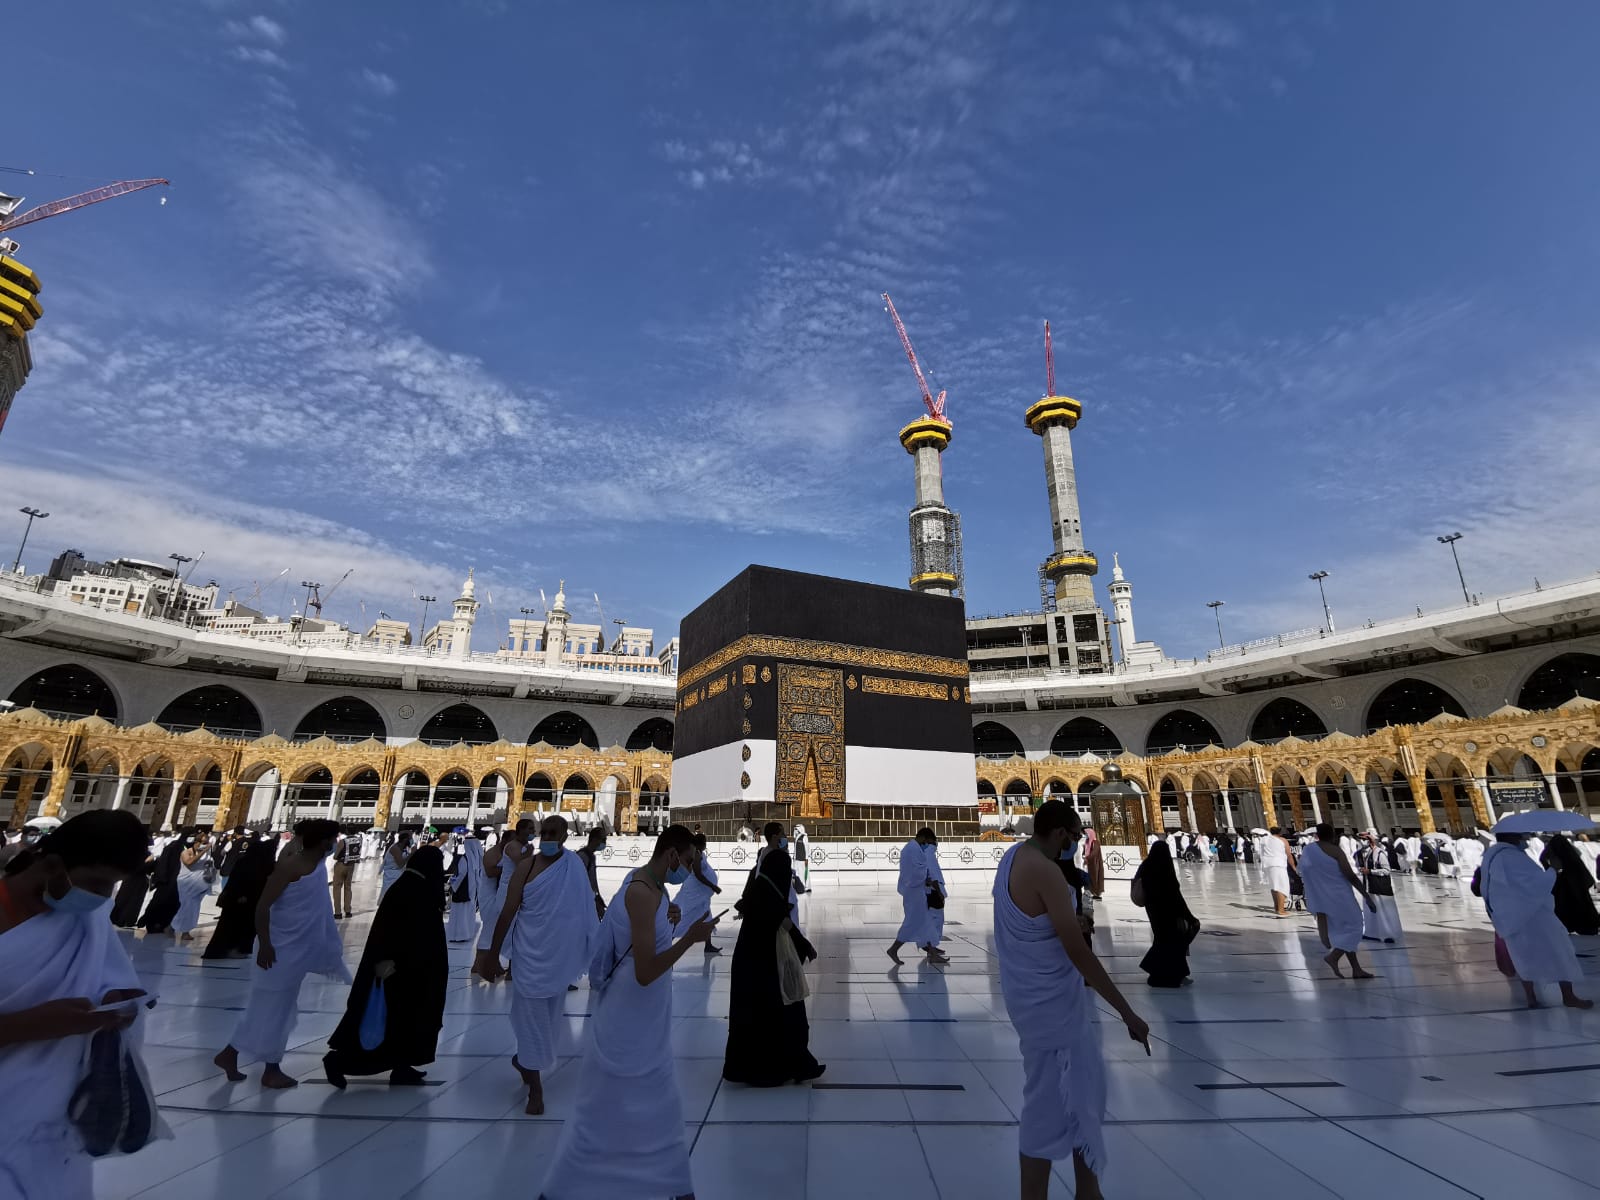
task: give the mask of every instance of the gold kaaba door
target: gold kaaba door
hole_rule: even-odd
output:
[[[833,805],[844,802],[845,786],[844,691],[842,670],[779,662],[778,673],[777,753],[775,799],[791,806],[791,811],[803,817],[833,817]]]

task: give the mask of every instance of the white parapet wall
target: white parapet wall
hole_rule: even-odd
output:
[[[812,840],[808,843],[811,874],[834,872],[897,872],[902,844],[881,842],[820,842]],[[944,841],[939,844],[939,864],[944,871],[992,871],[1013,841]],[[648,860],[655,838],[641,836],[611,835],[597,865],[601,867],[620,868],[636,867]],[[730,872],[736,875],[752,868],[761,843],[712,842],[707,844],[709,858],[719,874]],[[1107,879],[1131,879],[1142,858],[1138,848],[1128,846],[1104,846],[1103,853]]]

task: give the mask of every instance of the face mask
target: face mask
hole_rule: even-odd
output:
[[[689,868],[681,862],[678,867],[669,870],[666,877],[666,882],[674,885],[681,884],[689,878],[690,872]]]
[[[94,893],[73,886],[62,898],[55,897],[47,891],[44,896],[44,903],[54,911],[73,915],[90,916],[110,904],[112,898]]]
[[[1076,841],[1070,841],[1065,843],[1059,857],[1063,861],[1070,861],[1074,858],[1077,845]]]
[[[788,846],[788,838],[780,837],[777,842],[775,848],[779,850],[785,850]]]
[[[596,853],[603,852],[606,847],[606,842],[602,840],[602,841],[595,843],[594,849]]]
[[[562,844],[555,841],[541,840],[539,843],[539,853],[546,857],[555,857],[561,854],[562,848]]]

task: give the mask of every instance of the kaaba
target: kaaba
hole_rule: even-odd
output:
[[[711,840],[733,838],[744,825],[799,821],[821,840],[904,840],[925,824],[944,837],[976,838],[979,832],[963,602],[959,599],[752,565],[695,609],[681,623],[671,806],[675,820],[699,824]]]

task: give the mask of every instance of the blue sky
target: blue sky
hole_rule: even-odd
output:
[[[19,231],[21,255],[45,280],[34,373],[0,439],[0,502],[49,508],[30,561],[70,544],[93,555],[207,553],[199,573],[247,596],[255,580],[350,577],[328,615],[415,615],[414,592],[451,596],[470,564],[493,600],[475,645],[488,650],[508,617],[565,578],[575,606],[664,630],[749,561],[903,584],[913,472],[894,435],[920,405],[878,293],[893,294],[956,424],[944,469],[948,501],[963,514],[970,611],[1036,605],[1035,566],[1050,548],[1041,451],[1020,414],[1044,389],[1041,320],[1056,330],[1058,386],[1086,406],[1075,440],[1086,540],[1107,566],[1116,550],[1134,584],[1138,632],[1179,656],[1203,651],[1216,635],[1205,600],[1222,599],[1230,639],[1318,624],[1317,568],[1342,623],[1444,605],[1459,588],[1438,533],[1460,529],[1469,585],[1487,593],[1582,576],[1596,568],[1600,161],[1592,152],[1600,79],[1591,67],[1600,9],[1572,4],[1019,4],[848,0],[810,4],[169,2],[29,5],[7,18],[8,42],[30,58],[30,104],[10,126],[0,163],[41,172],[0,182],[38,202],[116,178],[171,177],[166,207],[146,192]]]

